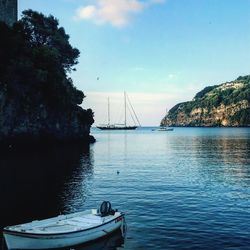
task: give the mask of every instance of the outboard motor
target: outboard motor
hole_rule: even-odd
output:
[[[99,213],[100,211],[101,217],[102,217],[110,215],[114,215],[115,211],[113,210],[110,202],[108,201],[103,201],[101,205],[100,206]]]

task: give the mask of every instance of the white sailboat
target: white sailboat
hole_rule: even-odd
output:
[[[169,127],[165,125],[162,126],[161,125],[159,129],[158,127],[158,131],[172,131],[175,129],[170,127]],[[166,109],[166,117],[168,114],[168,109]]]
[[[100,125],[96,127],[102,130],[134,130],[139,126],[141,126],[138,118],[130,101],[125,91],[124,93],[124,123],[120,124],[111,124],[110,121],[110,106],[109,97],[108,100],[108,123],[106,124]],[[132,108],[128,110],[132,112],[131,115],[131,116],[135,124],[136,125],[132,125],[132,126],[127,124],[127,115],[128,107]],[[129,103],[129,106],[128,105]]]

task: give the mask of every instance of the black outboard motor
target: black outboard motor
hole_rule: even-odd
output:
[[[100,209],[99,209],[101,216],[102,217],[110,215],[114,215],[115,213],[115,212],[112,208],[111,203],[108,201],[103,201],[101,205],[100,204]]]

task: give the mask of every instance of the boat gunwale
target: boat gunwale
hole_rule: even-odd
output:
[[[15,235],[18,236],[31,238],[35,238],[43,236],[57,236],[72,234],[80,233],[86,231],[92,230],[94,229],[110,223],[118,219],[119,218],[124,218],[125,213],[121,212],[120,211],[120,215],[106,222],[93,227],[88,228],[75,231],[66,232],[54,233],[39,233],[21,232],[17,231],[3,228],[3,234]]]

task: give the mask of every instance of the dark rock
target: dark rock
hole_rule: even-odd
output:
[[[83,92],[74,86],[69,74],[77,63],[80,52],[69,44],[69,37],[65,32],[63,28],[59,26],[58,20],[52,16],[47,17],[40,13],[29,10],[24,12],[21,20],[12,26],[8,26],[4,23],[0,23],[0,31],[1,35],[0,44],[0,144],[7,148],[43,144],[78,142],[87,143],[94,142],[94,138],[90,134],[90,128],[94,121],[93,117],[93,113],[91,109],[85,110],[79,106],[85,97]]]

